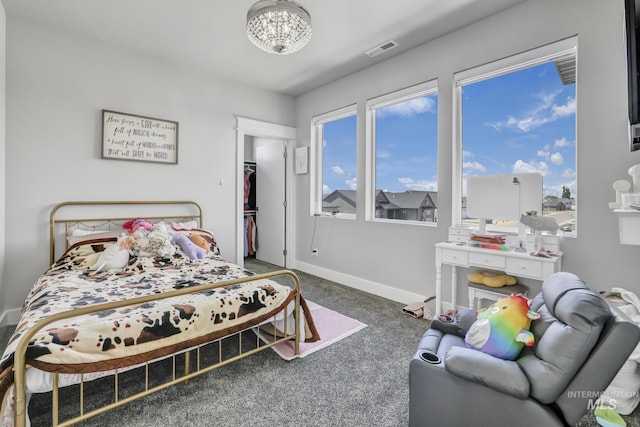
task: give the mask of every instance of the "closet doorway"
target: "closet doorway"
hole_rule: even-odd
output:
[[[294,213],[292,183],[293,169],[291,153],[295,150],[296,129],[289,127],[237,117],[237,157],[238,161],[237,200],[237,215],[236,264],[243,265],[248,246],[257,259],[282,267],[289,268],[292,264],[290,256],[294,253],[292,234]],[[253,195],[245,193],[246,186],[245,175],[246,170],[252,175]],[[252,233],[247,234],[247,224],[254,228],[255,241],[252,240]]]

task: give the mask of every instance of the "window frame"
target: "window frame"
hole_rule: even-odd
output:
[[[340,213],[331,215],[323,212],[322,208],[323,202],[323,193],[322,189],[323,185],[323,125],[327,123],[339,120],[348,117],[355,116],[358,122],[357,105],[356,103],[321,114],[312,117],[310,126],[311,130],[310,143],[311,148],[310,171],[310,216],[329,216],[348,219],[356,219],[357,214]],[[357,158],[357,139],[358,127],[356,124],[356,160]],[[356,162],[356,171],[357,169],[357,160]]]
[[[501,76],[565,57],[574,56],[577,65],[578,53],[578,36],[573,36],[546,45],[519,53],[478,66],[454,73],[453,78],[453,94],[452,159],[452,212],[451,222],[452,226],[459,226],[463,224],[462,217],[463,175],[462,118],[462,86]],[[574,233],[566,234],[570,236],[577,236],[578,210],[578,200],[576,196],[575,214],[576,228]],[[576,176],[576,195],[578,184],[578,167],[576,154],[575,172]],[[578,68],[576,64],[576,103],[578,98],[577,76]],[[576,151],[578,138],[577,127],[577,111],[576,114]]]
[[[439,96],[438,87],[438,78],[434,79],[392,92],[367,100],[365,113],[366,127],[365,137],[366,141],[365,148],[365,221],[399,224],[408,224],[426,226],[436,226],[437,222],[426,221],[404,220],[381,218],[376,218],[375,214],[376,198],[376,140],[375,142],[376,131],[375,110],[424,96],[434,94]],[[436,152],[438,152],[438,137],[439,132],[436,130]],[[440,102],[437,103],[439,108]]]

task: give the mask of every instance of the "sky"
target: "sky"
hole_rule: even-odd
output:
[[[543,195],[561,196],[564,185],[575,195],[576,146],[575,141],[575,84],[563,85],[553,63],[551,62],[465,86],[462,91],[463,137],[463,176],[539,172],[543,177],[544,186]],[[434,93],[378,110],[376,114],[376,188],[396,192],[411,190],[437,191],[437,122],[438,94]],[[324,125],[323,191],[325,195],[336,189],[356,189],[356,115]]]

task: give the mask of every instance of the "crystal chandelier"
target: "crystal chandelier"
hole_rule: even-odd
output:
[[[262,50],[273,54],[284,55],[295,52],[305,46],[309,41],[312,35],[311,20],[309,13],[298,2],[287,0],[261,0],[252,5],[247,14],[247,34],[249,39]]]

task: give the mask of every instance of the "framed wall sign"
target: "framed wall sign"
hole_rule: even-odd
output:
[[[115,159],[154,162],[173,164],[177,164],[178,158],[178,122],[106,110],[102,110],[102,159]]]

